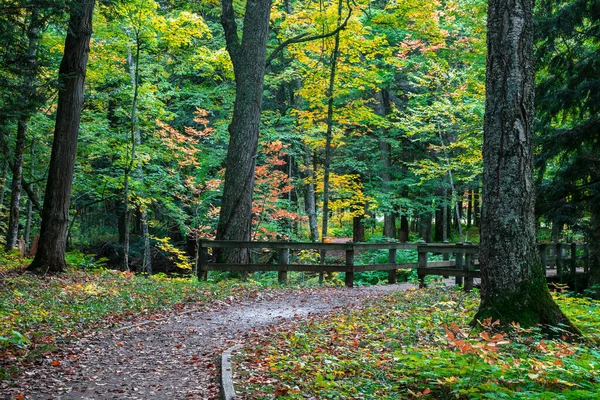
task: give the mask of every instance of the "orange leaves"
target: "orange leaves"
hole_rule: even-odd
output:
[[[54,360],[50,362],[50,365],[54,367],[59,367],[61,364],[61,362],[57,360]]]

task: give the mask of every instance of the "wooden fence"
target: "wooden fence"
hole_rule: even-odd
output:
[[[453,276],[457,285],[464,285],[465,290],[472,290],[474,278],[480,278],[478,254],[478,246],[470,243],[378,243],[352,243],[272,242],[216,241],[201,240],[199,244],[198,277],[206,280],[207,271],[235,271],[244,272],[277,271],[279,282],[283,283],[287,282],[287,271],[310,272],[345,272],[345,286],[353,287],[355,272],[374,271],[388,271],[388,283],[395,283],[397,270],[417,268],[420,285],[424,286],[424,279],[426,275]],[[589,269],[588,245],[573,243],[553,243],[551,244],[538,244],[541,259],[547,273],[554,271],[559,275],[565,272],[567,266],[573,275],[577,270],[578,262],[582,262],[584,273]],[[247,264],[209,263],[208,249],[229,248],[263,250],[277,250],[276,263],[255,263]],[[290,250],[317,250],[322,254],[334,252],[345,254],[345,264],[290,264]],[[355,265],[355,255],[359,252],[370,250],[388,250],[388,263],[380,264]],[[416,250],[418,262],[396,263],[397,250]],[[429,261],[429,254],[442,254],[445,261]],[[451,255],[454,259],[450,260]]]

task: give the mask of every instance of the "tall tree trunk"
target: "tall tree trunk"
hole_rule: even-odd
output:
[[[132,103],[131,114],[132,149],[131,158],[131,165],[133,166],[135,162],[135,151],[142,145],[137,104],[139,93],[139,69],[141,40],[139,37],[135,39],[137,44],[135,56],[129,52],[127,59],[131,82],[134,89],[134,95]],[[138,207],[140,219],[141,232],[144,244],[144,253],[142,265],[143,270],[150,275],[152,274],[152,261],[148,225],[148,214],[143,206]],[[144,179],[143,172],[142,164],[135,164],[135,174],[138,180],[143,184]],[[130,235],[129,230],[129,223],[124,226],[124,244],[126,241],[129,250]],[[125,198],[126,204],[126,213],[125,220],[129,222],[131,218],[131,211],[127,206],[128,198]],[[139,194],[143,199],[144,195],[143,191]],[[129,265],[124,263],[124,266]]]
[[[319,236],[317,222],[316,201],[315,196],[314,173],[314,169],[312,161],[312,151],[307,147],[306,149],[305,164],[306,172],[308,181],[305,186],[305,210],[308,217],[310,236],[310,241],[315,242],[319,241]]]
[[[391,145],[383,139],[387,133],[387,129],[383,128],[382,131],[382,138],[380,138],[378,142],[381,166],[381,176],[384,194],[385,193],[391,198],[390,187],[391,175],[390,171],[391,165]],[[377,102],[375,110],[378,115],[385,118],[390,113],[390,108],[389,89],[382,89],[375,94],[375,99]],[[384,214],[384,219],[383,236],[395,239],[396,237],[396,214],[392,208],[389,208]]]
[[[7,160],[3,158],[2,161],[2,172],[0,176],[0,211],[2,211],[4,205],[4,201],[6,186],[7,175],[8,169],[8,162]]]
[[[20,114],[17,124],[17,135],[14,156],[13,171],[11,187],[11,200],[9,210],[9,220],[6,240],[5,249],[9,250],[16,246],[18,237],[20,202],[23,175],[22,177],[23,159],[28,125],[32,112],[28,105],[35,94],[36,55],[39,47],[41,21],[37,5],[34,5],[31,12],[31,19],[27,29],[28,45],[23,72],[22,104],[25,109]]]
[[[487,35],[488,52],[486,74],[486,98],[483,153],[484,161],[483,186],[483,202],[480,251],[481,273],[481,304],[474,321],[491,317],[506,325],[514,321],[526,327],[540,323],[555,326],[561,322],[575,330],[550,295],[536,245],[534,207],[535,203],[532,142],[534,114],[533,21],[534,0],[490,0],[488,4]]]
[[[418,227],[419,235],[425,242],[430,243],[431,241],[432,216],[431,212],[425,212],[419,215]]]
[[[590,275],[589,286],[596,286],[600,285],[600,204],[596,204],[591,206],[591,215],[590,228],[586,236],[586,241],[588,245],[589,252],[588,257]],[[600,297],[600,290],[596,289],[596,298]]]
[[[474,197],[474,191],[468,190],[467,191],[467,220],[467,228],[470,228],[472,224],[473,217]]]
[[[228,240],[247,241],[251,239],[252,225],[252,201],[255,178],[255,170],[264,80],[266,53],[266,45],[269,29],[271,0],[247,0],[241,42],[238,35],[232,0],[222,0],[222,11],[221,22],[224,29],[228,52],[233,64],[236,87],[236,95],[232,120],[229,126],[230,140],[226,160],[226,168],[222,201],[216,237],[219,240]],[[231,263],[249,263],[249,253],[248,249],[232,249],[221,252],[219,259]]]
[[[403,213],[400,218],[400,228],[398,232],[398,240],[403,243],[409,240],[409,221],[407,216],[406,213]]]
[[[480,189],[478,188],[474,190],[473,199],[473,201],[474,225],[478,227],[480,226],[480,200],[481,198]]]
[[[63,57],[59,71],[59,88],[57,112],[53,143],[43,208],[39,246],[35,257],[28,269],[40,272],[62,272],[66,266],[64,255],[66,248],[66,238],[70,200],[81,112],[84,99],[84,86],[90,39],[92,31],[92,19],[94,0],[82,0],[71,3],[69,27],[66,38]]]
[[[19,225],[20,203],[22,184],[22,179],[23,161],[27,128],[29,117],[19,119],[17,133],[14,157],[13,172],[11,186],[11,199],[9,209],[9,219],[5,247],[7,251],[15,247],[17,244]]]
[[[30,249],[30,238],[32,222],[33,214],[33,208],[31,199],[28,199],[27,204],[27,214],[25,230],[24,238],[26,247],[26,249]],[[31,149],[30,153],[31,155],[30,168],[30,178],[33,178],[35,169],[35,164],[34,159],[35,153],[34,148],[34,144],[32,141],[31,145]]]
[[[444,186],[443,191],[442,214],[442,242],[444,243],[448,241],[448,205],[447,207],[448,200],[448,191],[446,186]]]
[[[434,238],[434,242],[439,243],[443,242],[443,235],[444,237],[443,230],[444,226],[443,221],[443,216],[444,218],[443,211],[444,207],[439,205],[436,209],[435,214],[435,225]]]
[[[322,227],[321,237],[324,243],[328,233],[329,207],[330,165],[332,156],[331,142],[332,140],[334,93],[335,80],[337,68],[337,62],[339,54],[340,35],[338,31],[334,39],[334,47],[331,56],[329,83],[327,91],[328,102],[327,115],[327,122],[325,151],[324,162],[324,174],[323,181],[324,185],[323,194]],[[341,22],[342,14],[342,0],[338,0],[338,26]]]

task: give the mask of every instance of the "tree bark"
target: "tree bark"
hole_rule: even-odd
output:
[[[469,189],[468,191],[467,189],[467,208],[467,228],[470,228],[472,224],[472,219],[474,202],[473,197],[474,199],[474,192]]]
[[[255,178],[255,169],[264,80],[267,36],[268,38],[271,0],[247,0],[241,42],[238,36],[232,0],[222,0],[222,11],[221,22],[224,29],[228,52],[233,64],[236,87],[236,95],[232,120],[229,126],[230,140],[226,160],[226,168],[222,201],[216,237],[219,240],[230,240],[247,241],[251,239],[252,225],[252,201]],[[249,253],[247,249],[223,250],[219,255],[220,261],[232,263],[249,263]]]
[[[381,167],[381,176],[384,194],[385,193],[391,197],[390,188],[391,175],[390,171],[391,163],[391,145],[381,138],[378,143],[380,155]],[[386,117],[390,111],[390,102],[388,89],[382,89],[375,94],[375,98],[377,102],[375,110],[379,116]],[[390,208],[387,212],[384,213],[384,219],[383,236],[395,239],[396,237],[396,214],[393,209]],[[382,136],[386,137],[387,129],[383,129]]]
[[[532,144],[534,113],[533,22],[533,12],[534,0],[490,0],[488,4],[487,35],[488,52],[486,78],[486,105],[485,109],[483,155],[484,159],[483,200],[480,252],[481,272],[481,304],[473,322],[490,317],[500,320],[501,324],[507,325],[514,321],[526,327],[538,324],[556,325],[560,323],[566,324],[576,331],[555,303],[550,295],[536,245],[535,238],[533,155]]]
[[[54,137],[43,208],[39,246],[35,257],[28,269],[43,273],[64,271],[66,264],[64,256],[66,248],[66,238],[70,200],[81,112],[84,99],[84,87],[90,40],[92,29],[92,19],[94,0],[80,0],[71,4],[69,27],[66,38],[63,57],[59,71],[59,85],[58,103]]]
[[[310,240],[313,242],[317,242],[319,238],[316,207],[314,179],[314,169],[312,161],[312,152],[307,146],[305,160],[305,165],[308,181],[305,186],[305,210],[308,217],[310,236]]]
[[[431,241],[432,216],[431,212],[425,212],[420,214],[418,224],[419,235],[426,243],[430,243]]]
[[[480,226],[480,201],[481,197],[479,188],[477,188],[474,192],[473,197],[474,206],[473,204],[474,219],[474,225],[478,227]]]

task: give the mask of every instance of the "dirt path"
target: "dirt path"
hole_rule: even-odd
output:
[[[57,356],[41,360],[36,367],[29,370],[17,381],[18,387],[0,388],[0,398],[21,399],[218,399],[216,358],[223,349],[235,343],[240,343],[257,331],[275,324],[310,315],[341,311],[358,306],[366,300],[398,290],[404,290],[413,286],[409,284],[395,284],[350,289],[342,288],[326,288],[290,292],[281,296],[248,300],[233,305],[221,304],[222,309],[218,311],[199,311],[184,315],[176,315],[159,322],[106,333],[98,333],[71,344]]]

